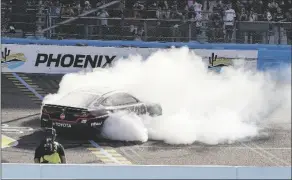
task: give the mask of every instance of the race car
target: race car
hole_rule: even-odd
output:
[[[90,90],[80,90],[74,91],[64,96],[57,102],[53,104],[43,104],[41,111],[41,128],[54,127],[58,133],[64,130],[75,131],[89,132],[93,132],[97,135],[101,135],[101,131],[104,123],[107,119],[111,113],[122,111],[126,111],[134,113],[138,115],[143,115],[158,116],[162,115],[162,108],[159,104],[153,103],[149,103],[143,102],[129,93],[125,91],[115,90],[105,90],[94,91]],[[62,102],[67,102],[63,106]]]

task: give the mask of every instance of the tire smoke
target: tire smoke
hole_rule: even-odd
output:
[[[269,117],[279,110],[287,109],[280,113],[284,116],[287,123],[291,123],[290,118],[286,120],[287,117],[291,116],[291,83],[285,84],[280,84],[274,81],[270,73],[248,71],[241,68],[227,67],[223,68],[221,74],[208,71],[207,66],[202,59],[187,48],[183,48],[162,50],[155,52],[145,60],[140,56],[131,56],[126,59],[122,59],[116,62],[112,68],[104,69],[96,69],[92,72],[88,73],[78,73],[66,74],[61,81],[59,90],[57,94],[50,94],[45,97],[44,103],[54,103],[64,95],[76,89],[97,89],[101,87],[108,87],[114,89],[121,89],[126,90],[142,100],[156,103],[160,103],[163,109],[163,116],[152,118],[148,116],[139,117],[135,115],[122,113],[112,114],[110,118],[105,122],[103,133],[109,138],[115,140],[135,141],[160,140],[170,144],[191,144],[195,142],[200,142],[209,144],[230,143],[256,137],[260,135],[268,121]],[[277,124],[277,118],[271,122]]]

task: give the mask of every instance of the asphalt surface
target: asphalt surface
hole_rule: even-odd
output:
[[[58,141],[62,143],[65,148],[68,163],[106,163],[154,165],[220,165],[243,166],[291,166],[291,120],[290,123],[283,123],[268,130],[269,136],[246,142],[240,142],[229,145],[217,145],[213,146],[196,143],[191,145],[185,145],[181,146],[173,145],[168,145],[158,141],[149,141],[142,144],[111,141],[96,139],[90,142],[88,137],[84,137],[76,139],[67,137],[58,137]],[[39,122],[40,102],[26,91],[24,91],[20,84],[15,84],[16,81],[8,74],[2,74],[1,90],[2,108],[2,125],[5,124],[2,128],[2,134],[19,141],[16,146],[2,148],[2,163],[28,163],[33,162],[34,151],[43,135],[39,128]],[[62,76],[28,75],[19,74],[30,84],[38,89],[42,94],[53,93],[57,91],[59,82]],[[8,127],[13,128],[13,131],[8,131]]]

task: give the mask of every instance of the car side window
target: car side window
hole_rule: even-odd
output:
[[[112,104],[114,104],[112,96],[109,97],[106,98],[106,100],[105,98],[101,104],[104,106],[115,106]]]
[[[107,98],[102,102],[102,105],[107,106],[116,106],[125,105],[134,104],[138,102],[139,101],[132,96],[126,93],[116,93],[118,94],[114,94]]]

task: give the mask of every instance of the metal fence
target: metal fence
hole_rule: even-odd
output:
[[[212,21],[207,18],[203,18],[201,21],[197,21],[188,19],[175,19],[135,18],[126,18],[122,17],[114,18],[101,18],[94,16],[86,17],[79,17],[71,23],[61,25],[45,32],[42,36],[51,39],[66,39],[117,40],[131,40],[154,41],[163,41],[172,42],[177,41],[184,42],[193,41],[206,42],[221,43],[225,42],[258,44],[291,44],[292,30],[292,22],[281,22],[259,21],[255,22],[241,21],[235,22],[233,27],[229,28],[225,27],[224,22],[218,22]],[[22,17],[27,16],[26,21],[17,22],[17,21],[10,22],[22,31],[21,37],[33,36],[37,36],[36,33],[41,27],[43,29],[59,23],[72,17],[56,15],[50,9],[38,8],[38,9],[24,15],[22,13]],[[2,36],[10,36],[14,33],[2,31]],[[3,17],[1,17],[3,23]]]
[[[173,20],[144,19],[130,18],[108,18],[86,17],[81,17],[73,24],[69,24],[63,25],[58,28],[54,29],[54,32],[49,32],[44,35],[48,38],[92,39],[119,40],[131,40],[154,41],[165,41],[169,42],[180,41],[185,42],[192,41],[221,43],[225,42],[242,43],[249,43],[253,44],[257,43],[272,44],[291,44],[291,36],[292,22],[255,22],[239,21],[235,23],[232,29],[228,29],[222,24],[217,25],[211,21],[204,21],[198,22],[190,20],[185,20],[183,21],[179,19]],[[49,26],[55,23],[60,22],[68,18],[62,17],[51,17]]]

